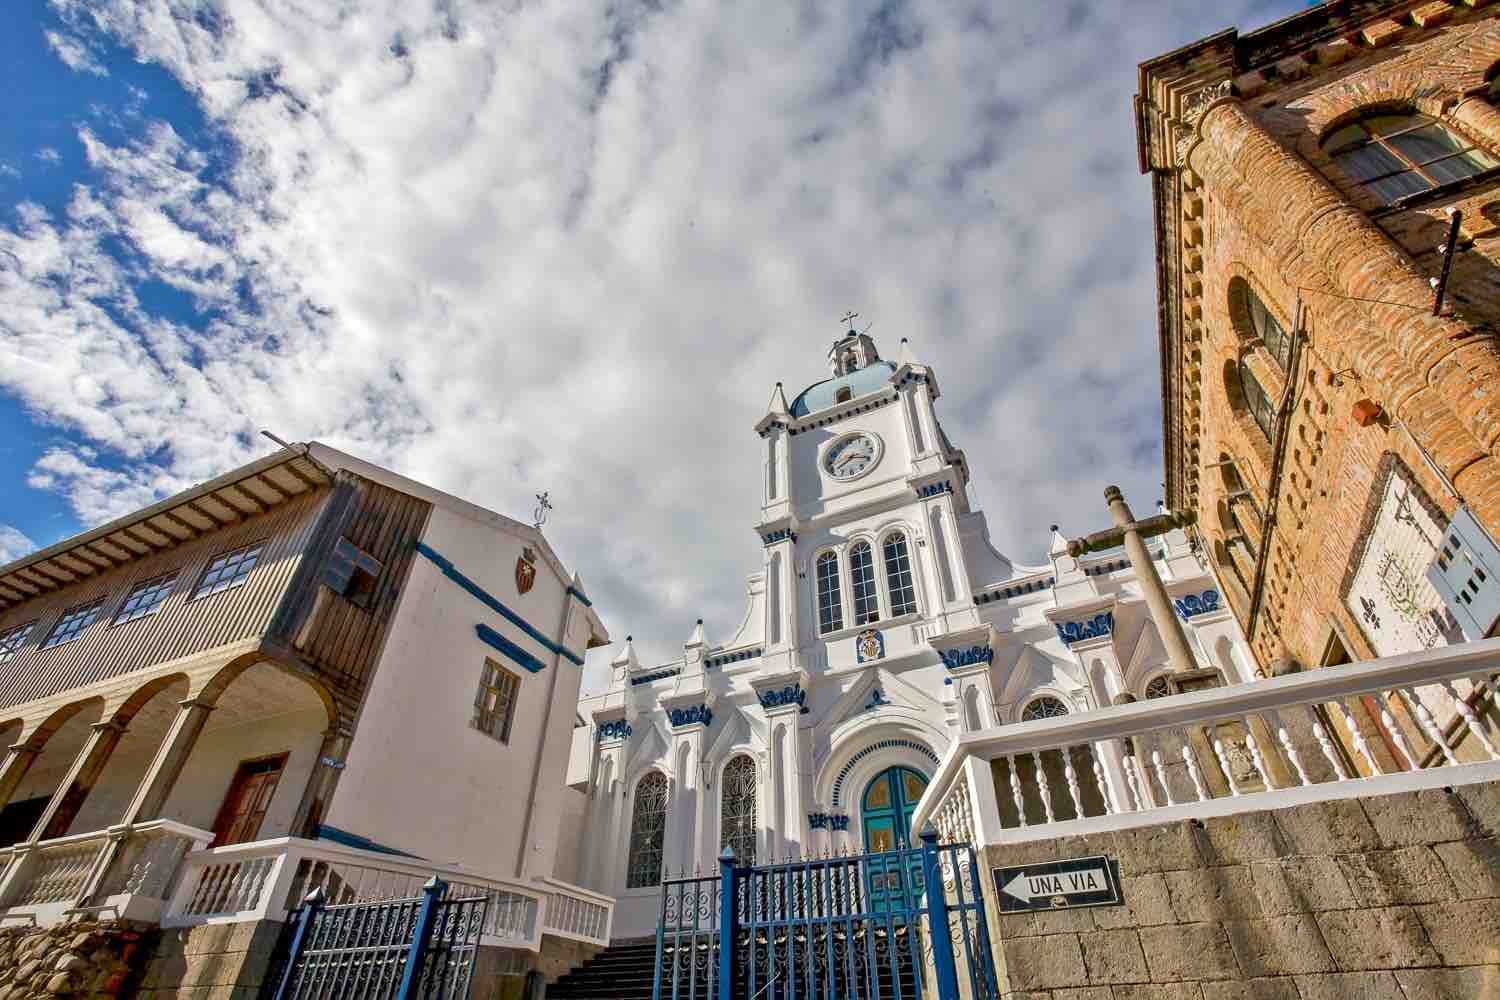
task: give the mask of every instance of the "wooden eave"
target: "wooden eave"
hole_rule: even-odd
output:
[[[197,536],[262,513],[332,482],[318,462],[307,458],[303,446],[293,446],[119,519],[40,550],[0,568],[0,611],[49,593],[115,567],[172,548]]]

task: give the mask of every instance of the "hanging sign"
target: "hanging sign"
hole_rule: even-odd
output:
[[[996,892],[1001,912],[1013,912],[1121,904],[1116,862],[1103,855],[1092,857],[1008,867],[996,867],[992,869]]]

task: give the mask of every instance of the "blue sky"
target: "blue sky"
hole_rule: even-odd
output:
[[[974,501],[987,511],[995,544],[1024,561],[1040,559],[1052,521],[1079,533],[1099,526],[1102,485],[1118,481],[1144,509],[1159,496],[1160,450],[1149,182],[1137,173],[1130,107],[1137,62],[1233,24],[1257,26],[1301,8],[1300,1],[1030,4],[949,0],[841,0],[813,5],[720,2],[496,4],[383,0],[332,6],[245,0],[12,0],[0,19],[0,558],[10,558],[265,453],[264,426],[289,439],[318,438],[517,517],[528,515],[534,491],[549,489],[557,506],[548,533],[620,635],[634,633],[645,657],[670,655],[701,615],[713,640],[733,630],[760,553],[748,529],[758,512],[756,422],[777,379],[794,391],[823,377],[823,353],[845,309],[858,309],[888,353],[903,335],[939,376],[944,424],[975,470]]]

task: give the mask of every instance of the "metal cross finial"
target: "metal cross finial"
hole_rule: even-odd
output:
[[[539,530],[546,521],[547,513],[552,509],[552,505],[549,500],[549,490],[535,495],[539,505],[533,510],[534,528]]]
[[[853,321],[860,315],[856,312],[852,311],[848,311],[841,319],[841,323],[845,324],[849,329],[853,329]]]

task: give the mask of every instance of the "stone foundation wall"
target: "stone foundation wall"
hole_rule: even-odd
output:
[[[1313,804],[1293,808],[986,849],[987,867],[1105,854],[1118,860],[1125,905],[1030,914],[991,915],[994,949],[1006,1000],[1473,1000],[1500,995],[1500,785],[1479,785]]]
[[[136,997],[146,1000],[251,1000],[257,995],[284,925],[276,920],[244,923],[206,925],[162,931],[156,948],[146,965]]]
[[[34,998],[84,998],[130,996],[134,977],[151,945],[155,931],[124,923],[101,924],[93,921],[80,921],[50,928],[12,927],[0,931],[0,998],[7,1000],[30,1000]]]

